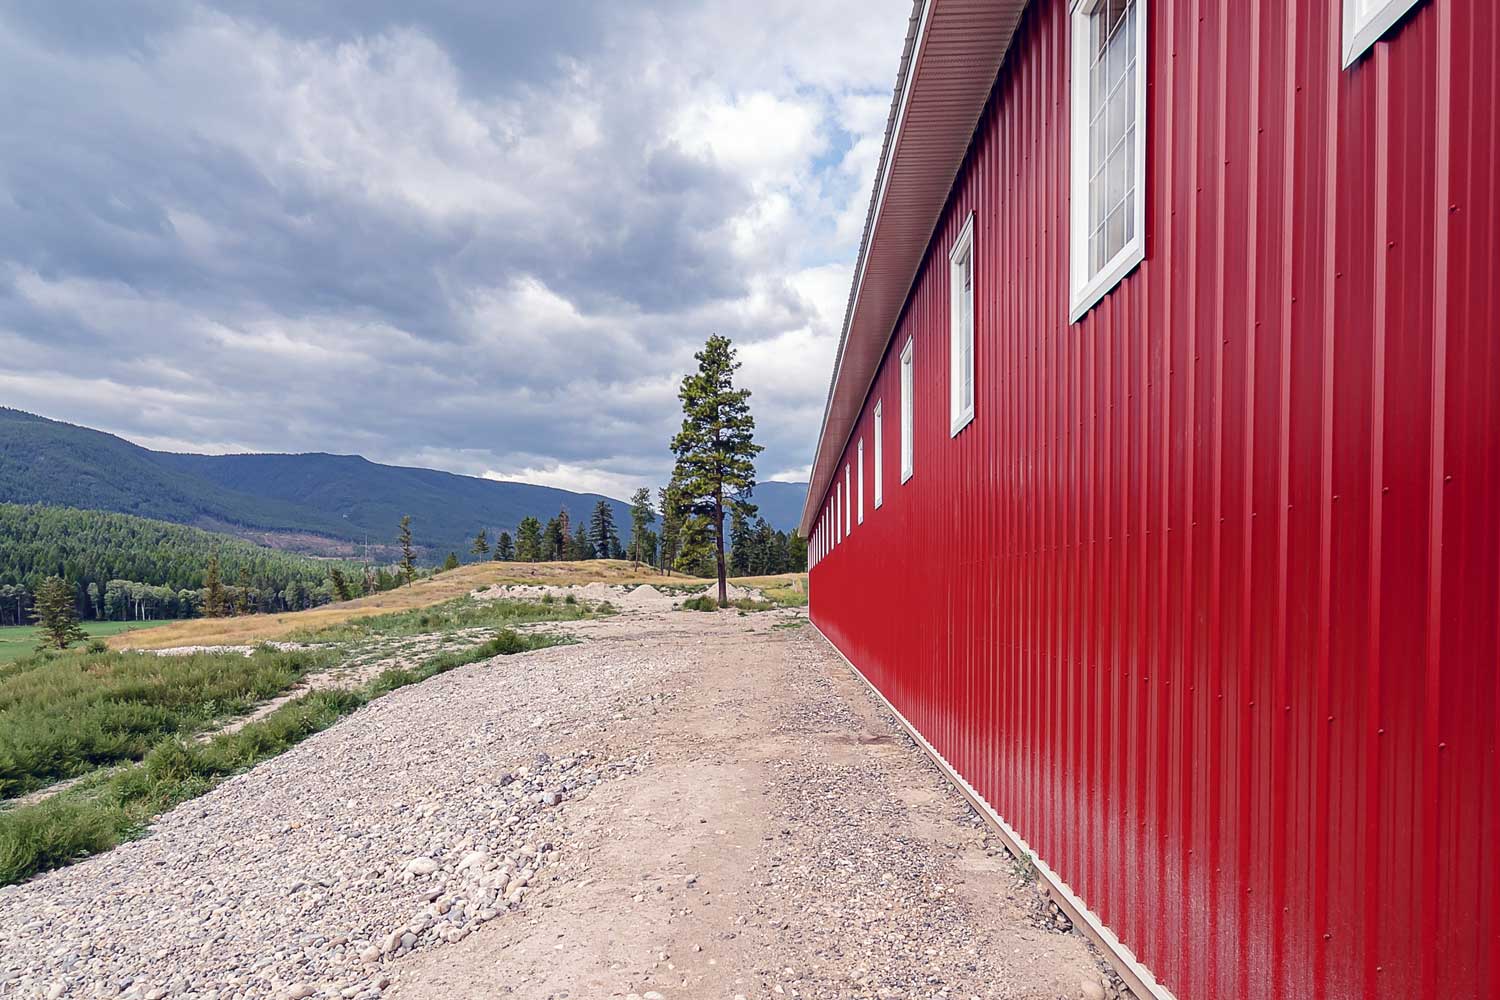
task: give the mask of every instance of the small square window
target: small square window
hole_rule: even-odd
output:
[[[973,235],[974,216],[971,212],[950,253],[950,436],[956,436],[961,429],[974,419],[975,324],[974,319],[974,258]]]
[[[908,338],[900,357],[901,414],[901,479],[903,483],[910,479],[914,470],[914,449],[913,436],[914,408],[913,345],[912,340]]]
[[[1419,0],[1343,0],[1343,66],[1347,68],[1384,36],[1408,11],[1415,7]]]
[[[1075,0],[1071,22],[1072,68],[1070,214],[1070,251],[1071,319],[1074,323],[1144,259],[1146,96],[1146,0]]]
[[[883,426],[882,405],[881,401],[877,400],[874,407],[873,428],[874,495],[874,507],[879,510],[883,503]]]

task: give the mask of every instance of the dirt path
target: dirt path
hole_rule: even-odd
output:
[[[1078,998],[1100,975],[1082,938],[1046,928],[1034,895],[968,808],[815,632],[797,614],[635,613],[559,626],[584,642],[472,665],[392,693],[294,749],[161,818],[147,838],[0,893],[0,997],[251,998],[669,998]]]
[[[596,790],[570,813],[576,866],[524,920],[494,925],[457,946],[413,961],[389,997],[406,998],[650,996],[679,997],[1076,997],[1083,980],[1100,980],[1095,961],[1081,938],[1039,928],[1034,895],[968,808],[810,627],[749,627],[722,615],[711,625],[680,613],[668,621],[692,626],[673,638],[699,647],[691,673],[666,677],[667,695],[650,715],[614,726],[605,738],[611,753],[647,759],[645,771]],[[590,623],[586,629],[620,640],[618,623]]]

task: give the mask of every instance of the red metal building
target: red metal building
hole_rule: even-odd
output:
[[[1500,12],[1483,0],[917,0],[802,523],[812,542],[811,617],[819,629],[906,720],[1114,954],[1142,993],[1187,998],[1500,998],[1500,201]]]

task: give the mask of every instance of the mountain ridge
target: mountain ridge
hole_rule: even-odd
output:
[[[111,511],[220,531],[278,548],[328,556],[389,555],[400,516],[411,514],[416,542],[432,560],[452,551],[467,555],[469,542],[479,529],[512,531],[525,515],[547,520],[565,506],[576,524],[587,518],[601,498],[609,503],[622,534],[628,533],[629,504],[616,498],[527,483],[486,479],[438,470],[381,464],[361,456],[320,452],[211,455],[151,450],[106,432],[0,406],[0,501]],[[781,530],[793,530],[806,484],[762,483],[754,495],[768,521]]]

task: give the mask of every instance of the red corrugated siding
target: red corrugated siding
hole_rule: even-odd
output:
[[[1063,0],[1038,0],[1020,28],[855,434],[869,437],[875,398],[885,399],[884,508],[866,485],[866,519],[813,569],[812,618],[1164,984],[1183,998],[1459,998],[1500,996],[1500,670],[1500,166],[1500,18],[1489,1],[1429,0],[1351,71],[1340,70],[1337,0],[1151,3],[1147,261],[1077,326],[1067,325],[1067,15]],[[978,416],[957,438],[949,438],[946,254],[968,211],[976,211]],[[915,478],[899,483],[899,350],[913,337],[917,386]]]

